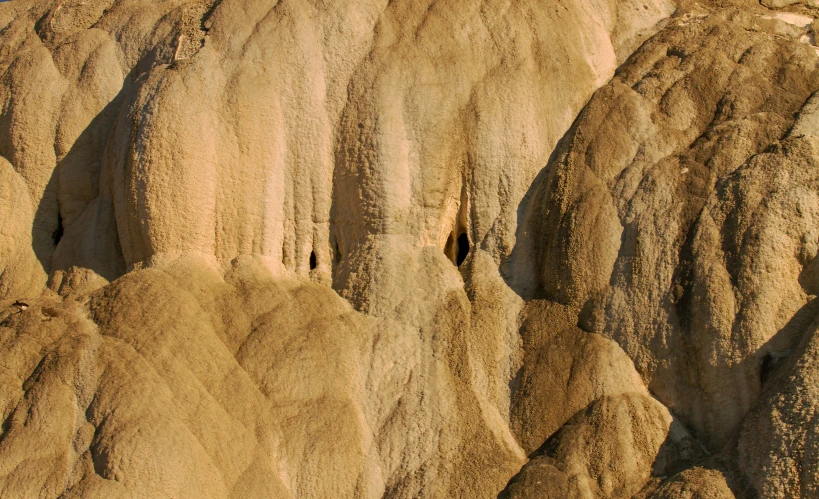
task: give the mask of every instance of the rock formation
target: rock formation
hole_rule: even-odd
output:
[[[807,498],[819,495],[819,392],[816,377],[819,271],[819,5],[812,0],[481,0],[10,0],[0,7],[0,497],[323,498]]]

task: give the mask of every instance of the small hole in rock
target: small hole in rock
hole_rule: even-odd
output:
[[[316,269],[317,263],[315,252],[311,252],[309,263],[311,271],[312,270]]]
[[[64,230],[62,222],[62,218],[58,213],[57,223],[57,227],[52,234],[52,239],[55,246],[59,243],[63,235]]]
[[[336,264],[340,263],[342,255],[337,241],[336,241],[334,245],[334,263]]]
[[[466,233],[462,233],[458,238],[457,243],[457,250],[456,265],[459,266],[464,262],[470,250],[469,241]]]

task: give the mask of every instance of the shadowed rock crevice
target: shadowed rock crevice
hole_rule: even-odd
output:
[[[470,250],[470,246],[468,237],[466,233],[461,233],[458,237],[456,245],[456,253],[455,262],[458,267],[465,261]]]

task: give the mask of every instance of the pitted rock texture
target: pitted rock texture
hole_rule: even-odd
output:
[[[819,206],[811,179],[816,169],[808,138],[788,138],[795,119],[819,84],[818,60],[812,46],[775,33],[790,26],[737,8],[711,13],[690,12],[673,19],[667,28],[640,48],[611,82],[596,93],[562,143],[528,205],[529,246],[536,256],[538,282],[545,296],[578,310],[580,328],[615,339],[632,359],[653,393],[687,422],[712,450],[720,449],[760,392],[762,357],[792,349],[797,338],[787,326],[814,291],[803,271],[817,255],[814,213]]]
[[[815,342],[819,266],[819,49],[816,45],[819,11],[813,1],[697,0],[362,0],[11,0],[0,9],[0,497],[428,498],[646,498],[815,497],[819,478]]]

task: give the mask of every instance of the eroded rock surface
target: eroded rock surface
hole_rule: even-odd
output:
[[[528,208],[529,244],[536,256],[538,282],[546,296],[579,311],[581,328],[615,339],[632,359],[654,394],[685,420],[714,451],[725,443],[759,393],[762,358],[791,349],[798,338],[788,326],[813,293],[802,274],[816,255],[814,157],[804,138],[787,138],[795,118],[819,84],[816,53],[811,46],[776,33],[790,25],[736,8],[712,13],[693,11],[672,19],[668,27],[641,47],[611,82],[596,93],[567,136],[538,185]]]
[[[649,498],[814,497],[818,492],[815,344],[819,238],[819,51],[815,38],[819,10],[813,1],[575,0],[566,2],[449,0],[280,0],[11,0],[0,9],[0,497],[563,498]]]

